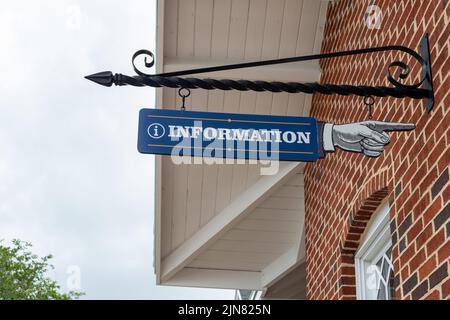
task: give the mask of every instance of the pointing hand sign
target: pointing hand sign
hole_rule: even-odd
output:
[[[383,152],[384,148],[390,141],[389,135],[385,132],[396,131],[409,131],[414,129],[415,125],[411,123],[400,123],[376,121],[366,121],[362,122],[347,124],[333,126],[332,135],[334,145],[344,150],[349,151],[362,153],[370,157],[378,157]]]

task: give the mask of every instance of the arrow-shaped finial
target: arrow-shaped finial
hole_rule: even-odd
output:
[[[114,77],[112,72],[108,71],[104,71],[106,72],[101,72],[86,76],[85,77],[85,78],[94,82],[101,85],[109,87],[112,86]]]

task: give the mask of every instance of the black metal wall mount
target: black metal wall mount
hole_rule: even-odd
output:
[[[135,65],[136,57],[145,56],[145,68],[151,68],[154,64],[154,56],[149,50],[140,50],[135,53],[132,58],[133,67],[137,75],[129,76],[108,71],[92,74],[84,78],[105,86],[119,85],[118,86],[128,85],[140,87],[146,86],[212,90],[216,89],[224,90],[286,92],[314,94],[312,93],[384,97],[389,96],[400,98],[408,97],[416,99],[425,99],[425,105],[428,112],[432,110],[434,99],[430,53],[428,36],[426,33],[421,40],[419,53],[407,47],[395,45],[312,55],[261,61],[226,65],[155,74],[148,74],[141,71]],[[387,68],[387,79],[394,87],[357,85],[308,83],[290,82],[275,82],[242,80],[185,78],[181,76],[237,69],[295,62],[365,54],[376,52],[385,52],[388,51],[398,51],[406,53],[418,61],[422,69],[422,76],[419,82],[412,84],[406,84],[401,81],[407,79],[410,74],[411,69],[405,62],[395,61],[389,64]],[[396,81],[392,69],[396,67],[401,70]],[[146,60],[150,57],[151,61]]]

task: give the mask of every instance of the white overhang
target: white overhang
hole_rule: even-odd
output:
[[[273,285],[281,278],[304,262],[304,210],[303,163],[281,163],[276,175],[261,176],[259,164],[194,164],[174,165],[169,156],[156,156],[155,233],[155,271],[158,284],[181,286],[263,290]],[[158,0],[156,68],[158,73],[209,66],[319,53],[322,39],[328,1],[309,0]],[[308,116],[311,105],[311,96],[302,94],[193,90],[186,109],[198,111],[246,113],[299,116]],[[310,62],[226,71],[202,76],[237,79],[310,82],[320,80],[319,62]],[[178,109],[181,102],[173,88],[157,89],[156,108]]]

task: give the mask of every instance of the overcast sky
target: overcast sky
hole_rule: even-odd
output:
[[[156,287],[153,266],[154,179],[153,174],[154,157],[136,152],[138,112],[141,107],[154,107],[154,90],[150,88],[117,87],[109,88],[100,87],[84,79],[84,75],[108,70],[132,75],[131,56],[137,50],[143,48],[155,51],[155,0],[114,1],[22,0],[10,1],[0,0],[0,73],[2,77],[0,84],[0,238],[8,242],[15,237],[30,242],[34,245],[33,251],[40,255],[53,254],[55,269],[50,275],[60,283],[63,290],[67,290],[66,284],[71,265],[81,270],[81,289],[88,299],[197,299],[234,298],[234,291],[161,287]]]

